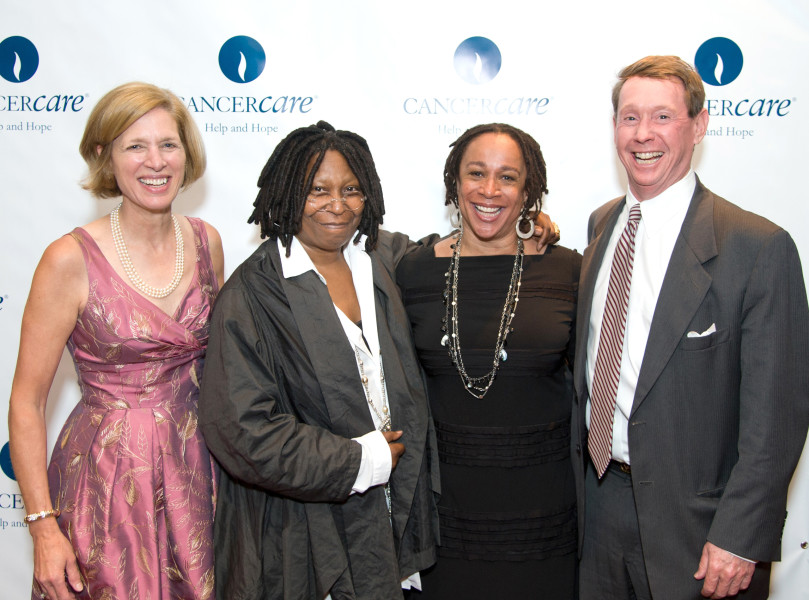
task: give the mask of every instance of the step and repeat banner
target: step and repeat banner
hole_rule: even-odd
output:
[[[809,6],[793,0],[685,0],[667,5],[589,0],[553,3],[506,0],[389,3],[315,0],[301,2],[185,0],[126,3],[90,0],[81,2],[6,2],[0,9],[0,266],[0,413],[5,413],[16,360],[21,318],[34,269],[45,247],[58,237],[109,212],[118,200],[97,201],[78,186],[86,171],[77,149],[89,111],[103,94],[118,84],[141,79],[170,89],[183,99],[201,129],[208,156],[208,173],[175,201],[176,211],[209,220],[222,235],[229,274],[260,242],[257,228],[248,224],[260,171],[277,142],[295,128],[322,120],[365,136],[371,146],[384,187],[387,211],[384,227],[417,236],[450,230],[447,210],[443,205],[443,167],[449,144],[469,126],[492,121],[510,122],[535,136],[547,160],[550,192],[544,206],[561,228],[563,245],[584,250],[588,214],[600,204],[624,192],[626,182],[612,145],[611,87],[620,68],[647,54],[675,54],[699,66],[706,88],[710,127],[695,156],[695,168],[703,182],[720,195],[785,227],[794,236],[805,265],[809,268],[809,206],[805,193],[806,161],[801,149],[809,137],[809,79],[805,73],[809,48]],[[31,540],[22,518],[26,513],[9,458],[7,425],[1,424],[0,437],[0,598],[26,598],[32,571]],[[783,539],[784,562],[776,566],[772,597],[784,600],[809,598],[809,524],[809,457],[805,455],[791,488],[789,516]],[[52,387],[47,409],[49,441],[53,441],[79,394],[71,359],[65,353]]]

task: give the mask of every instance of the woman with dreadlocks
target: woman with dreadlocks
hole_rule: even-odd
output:
[[[427,406],[426,393],[399,293],[392,279],[394,265],[408,245],[407,237],[379,231],[384,209],[381,185],[366,141],[352,132],[338,131],[323,121],[294,131],[278,144],[262,171],[251,221],[260,225],[265,242],[233,274],[222,289],[215,307],[200,402],[200,425],[210,449],[223,468],[214,531],[218,599],[401,599],[403,587],[419,586],[418,573],[434,563],[437,523],[434,495],[438,490],[434,433]]]
[[[542,252],[529,239],[534,228],[529,217],[547,191],[546,168],[539,145],[530,135],[510,125],[493,123],[471,128],[455,141],[444,166],[445,203],[457,209],[458,229],[442,240],[436,236],[405,257],[395,273],[411,323],[417,351],[426,376],[431,410],[438,440],[442,494],[439,505],[441,543],[436,566],[424,574],[424,592],[418,598],[480,600],[495,598],[571,600],[575,597],[577,555],[575,488],[570,452],[571,381],[577,293],[581,256],[565,248],[550,245]]]

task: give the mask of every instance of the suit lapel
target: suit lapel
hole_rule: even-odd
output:
[[[615,200],[613,204],[607,208],[604,216],[598,215],[596,221],[593,225],[593,239],[584,250],[580,275],[577,314],[576,347],[577,351],[575,356],[574,377],[577,394],[582,398],[587,389],[586,361],[589,332],[589,326],[595,285],[598,275],[612,232],[625,203],[625,197]]]
[[[655,309],[638,380],[632,410],[633,414],[645,399],[659,377],[680,342],[712,283],[712,278],[702,265],[717,255],[717,251],[713,220],[713,195],[697,180],[697,185],[670,259]]]

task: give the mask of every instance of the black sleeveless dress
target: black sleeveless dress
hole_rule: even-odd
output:
[[[437,566],[422,574],[424,591],[412,598],[481,600],[534,598],[568,600],[576,598],[576,521],[575,490],[570,454],[570,420],[573,390],[569,367],[573,364],[576,302],[581,255],[561,247],[550,247],[543,256],[525,256],[518,307],[506,345],[507,357],[484,399],[474,398],[466,390],[441,341],[447,268],[451,259],[434,257],[434,240],[403,258],[396,273],[414,334],[418,355],[427,377],[429,398],[438,436],[442,491],[439,507],[441,539]],[[513,267],[514,256],[461,257],[458,289],[461,350],[468,375],[485,375],[492,367],[497,331]]]

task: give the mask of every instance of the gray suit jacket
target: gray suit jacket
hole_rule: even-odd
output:
[[[630,417],[629,438],[633,486],[646,565],[653,596],[661,598],[692,598],[702,584],[693,580],[705,540],[740,556],[765,562],[779,559],[788,485],[806,438],[809,408],[809,311],[798,252],[790,236],[781,228],[712,194],[699,181],[671,256],[653,318]],[[584,528],[584,471],[588,460],[585,409],[589,393],[586,378],[587,341],[595,281],[613,228],[625,201],[622,196],[601,207],[591,215],[580,280],[575,370],[576,399],[572,440],[578,492],[580,544]],[[706,331],[714,323],[717,333],[704,337],[688,338],[687,331]]]

